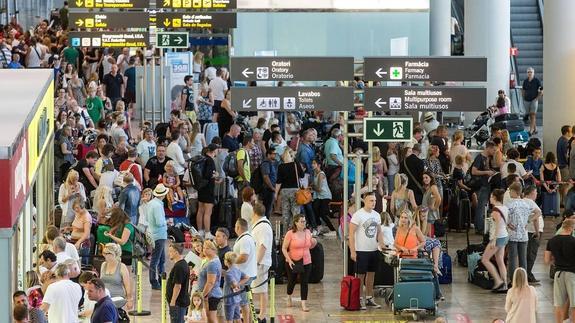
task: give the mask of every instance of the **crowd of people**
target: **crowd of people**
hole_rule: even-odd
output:
[[[194,57],[194,75],[187,76],[166,123],[154,124],[143,119],[135,122],[135,68],[149,58],[145,50],[81,48],[71,47],[65,31],[44,20],[33,31],[26,31],[14,21],[3,29],[0,39],[0,61],[4,68],[54,68],[55,94],[55,177],[58,210],[45,234],[38,270],[27,273],[27,290],[14,293],[14,319],[22,322],[24,315],[34,322],[114,322],[134,306],[131,274],[136,256],[136,234],[143,232],[149,244],[149,282],[153,291],[161,289],[161,274],[166,270],[166,253],[173,266],[168,276],[166,300],[172,322],[215,322],[219,320],[248,322],[253,319],[246,293],[239,292],[249,285],[260,310],[257,319],[265,322],[267,316],[269,271],[276,253],[281,251],[286,266],[288,306],[292,306],[292,295],[299,276],[301,287],[301,310],[308,312],[308,286],[312,260],[310,251],[318,245],[317,237],[335,237],[338,231],[331,221],[341,210],[343,176],[362,185],[363,206],[350,201],[348,213],[339,220],[349,222],[349,253],[366,288],[362,293],[362,309],[379,308],[372,288],[380,250],[394,247],[405,258],[428,257],[433,263],[437,299],[443,299],[436,277],[441,274],[441,245],[436,235],[443,223],[450,199],[469,199],[473,207],[472,225],[478,234],[487,233],[489,241],[481,260],[494,280],[494,292],[507,292],[508,322],[534,322],[537,296],[530,284],[539,283],[532,272],[543,230],[543,215],[559,215],[559,209],[548,205],[563,201],[566,220],[548,245],[544,260],[555,265],[554,295],[557,321],[569,315],[573,301],[573,221],[575,190],[567,183],[575,174],[574,130],[565,125],[555,153],[549,151],[543,160],[541,145],[532,144],[523,163],[506,130],[494,129],[481,154],[472,158],[458,129],[450,139],[447,126],[439,124],[433,113],[425,113],[421,123],[415,122],[411,143],[377,143],[370,152],[365,142],[358,138],[351,139],[351,152],[373,154],[373,187],[366,187],[367,164],[361,165],[362,178],[357,178],[351,162],[349,174],[343,174],[343,138],[347,120],[338,112],[249,113],[236,111],[230,101],[230,81],[228,69],[204,66],[201,52]],[[200,260],[192,269],[184,258],[183,244],[169,242],[168,229],[181,222],[197,228],[191,250]],[[281,230],[277,233],[270,220],[274,214],[281,215]],[[541,88],[536,83],[525,98],[530,99]],[[358,78],[351,83],[358,89],[367,85]],[[352,113],[357,120],[364,116],[362,108]],[[533,119],[536,108],[528,107]]]

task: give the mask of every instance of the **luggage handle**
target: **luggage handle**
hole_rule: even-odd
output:
[[[419,309],[418,299],[416,298],[410,298],[410,309]],[[413,305],[415,302],[415,306]]]

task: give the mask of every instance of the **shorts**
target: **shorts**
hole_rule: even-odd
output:
[[[125,92],[124,99],[127,104],[134,103],[136,103],[136,97],[135,92],[134,92],[130,90],[126,90]]]
[[[217,310],[217,317],[225,317],[224,304],[224,302],[222,301],[218,303]]]
[[[534,100],[530,101],[523,101],[524,105],[525,112],[528,113],[537,113],[538,107],[538,100]]]
[[[247,292],[245,292],[240,294],[241,299],[240,302],[240,306],[246,306],[248,303],[248,297]],[[255,277],[249,278],[245,285],[242,285],[242,290],[244,286],[252,285],[250,284],[254,281]]]
[[[571,178],[570,171],[568,166],[563,166],[565,167],[558,169],[560,170],[561,178],[563,179],[567,179]],[[563,184],[560,186],[565,187],[569,185],[570,184]]]
[[[356,274],[365,274],[369,272],[375,272],[377,269],[379,261],[379,251],[356,251],[356,267],[357,265]]]
[[[217,311],[218,307],[219,302],[220,304],[221,298],[209,297],[208,300],[208,311]]]
[[[227,304],[223,307],[225,307],[225,319],[228,321],[236,320],[240,320],[241,319],[240,310],[240,305],[238,304],[233,304],[227,305]]]
[[[441,248],[441,244],[439,240],[437,239],[426,237],[426,240],[424,246],[424,250],[429,254],[431,254],[433,249],[437,248]]]
[[[505,237],[501,238],[496,238],[496,242],[495,243],[496,247],[500,248],[504,248],[507,245],[508,241],[508,237]]]
[[[564,271],[556,271],[554,279],[553,287],[554,307],[561,307],[565,305],[565,303],[569,301],[569,304],[571,308],[575,307],[575,273]]]
[[[268,289],[268,283],[264,283],[268,278],[268,274],[270,266],[266,265],[260,265],[262,264],[258,265],[257,274],[256,278],[255,278],[251,284],[252,293],[255,294],[263,293],[267,293]]]

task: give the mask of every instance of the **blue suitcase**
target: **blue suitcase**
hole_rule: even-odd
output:
[[[543,216],[557,216],[560,214],[559,203],[558,193],[557,192],[549,193],[545,191],[543,192],[542,193],[542,212]]]
[[[426,258],[412,259],[401,258],[400,261],[399,266],[399,270],[417,270],[428,271],[432,272],[433,270],[433,264],[431,260]]]
[[[442,254],[441,262],[442,260],[441,274],[438,278],[439,283],[442,284],[451,284],[452,282],[452,261],[451,257],[445,250]]]
[[[394,292],[392,308],[393,313],[396,315],[403,311],[408,312],[428,312],[432,315],[435,315],[436,311],[436,303],[434,297],[435,291],[433,282],[427,281],[429,282],[397,282],[394,287]]]
[[[407,270],[403,269],[399,271],[399,281],[406,282],[415,281],[413,282],[426,281],[433,281],[434,277],[431,271],[413,270]]]

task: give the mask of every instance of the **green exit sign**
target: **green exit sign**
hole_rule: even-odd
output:
[[[363,130],[364,134],[364,141],[369,142],[410,142],[412,137],[413,119],[411,118],[402,118],[380,117],[374,117],[372,118],[364,118]]]
[[[189,36],[188,32],[157,32],[157,38],[156,47],[161,48],[189,48]]]

